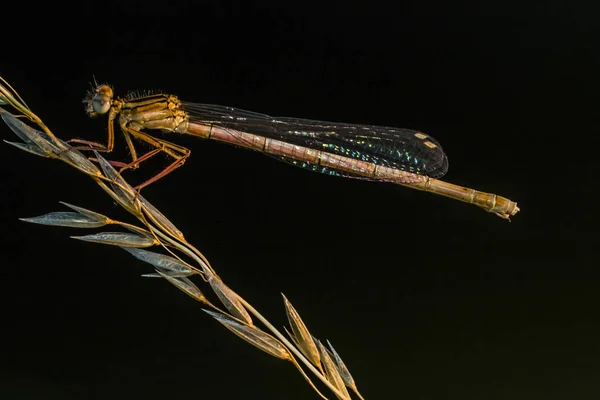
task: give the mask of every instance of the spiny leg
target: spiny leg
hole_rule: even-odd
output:
[[[67,139],[67,143],[76,143],[81,145],[79,146],[72,146],[72,148],[76,150],[89,151],[93,151],[109,153],[113,151],[114,147],[114,121],[116,117],[117,113],[113,110],[111,110],[108,120],[108,136],[106,145],[100,143],[76,138],[68,140]],[[119,167],[125,165],[124,163],[116,161],[108,161],[111,165]],[[97,159],[93,158],[88,158],[93,161],[97,161]],[[135,154],[134,150],[131,154]]]
[[[130,128],[123,124],[122,126],[122,132],[131,155],[132,161],[128,163],[111,160],[107,160],[109,164],[120,169],[117,176],[120,176],[126,169],[134,169],[138,168],[140,162],[146,160],[162,151],[153,141],[144,140],[142,136],[149,136]],[[109,153],[114,150],[114,123],[117,113],[111,111],[108,121],[108,136],[107,145],[96,142],[79,139],[73,139],[66,141],[69,143],[76,143],[86,145],[84,146],[73,146],[74,149],[88,151],[92,150]],[[157,148],[140,157],[137,156],[137,152],[132,140],[129,132],[133,132],[133,136],[146,142]],[[97,158],[89,157],[91,161],[97,162]]]
[[[177,159],[181,157],[181,156],[190,152],[190,150],[185,147],[177,145],[173,143],[158,139],[144,132],[137,130],[131,128],[126,125],[122,127],[124,134],[129,134],[135,138],[146,143],[155,148],[158,148],[170,156]]]
[[[120,168],[117,176],[120,176],[125,170],[138,168],[140,163],[150,158],[159,153],[164,152],[176,160],[156,175],[134,188],[139,192],[143,188],[160,179],[177,168],[184,164],[186,158],[190,155],[191,151],[184,147],[162,140],[153,137],[153,136],[132,128],[125,123],[121,123],[121,129],[130,152],[132,161],[128,163],[116,161],[107,161],[112,165]],[[78,143],[86,146],[75,146],[72,148],[83,150],[95,150],[101,152],[112,152],[114,148],[114,121],[117,113],[110,112],[108,124],[108,139],[106,147],[100,143],[78,139],[72,139],[67,142],[72,143]],[[131,137],[144,142],[155,148],[139,157],[138,156]],[[94,158],[90,159],[94,161],[98,161]]]
[[[107,148],[106,146],[100,143],[81,139],[69,139],[66,143],[77,143],[82,145],[75,146],[71,146],[67,149],[61,152],[67,152],[71,150],[88,151],[94,151],[104,153],[109,153],[113,151]],[[128,164],[123,162],[112,160],[106,160],[109,164],[115,167],[120,168]],[[94,162],[98,162],[98,159],[94,157],[88,157],[88,159]]]
[[[67,140],[67,143],[72,144],[70,143],[75,143],[84,145],[86,146],[71,146],[74,148],[78,150],[95,150],[101,152],[110,152],[110,150],[104,145],[100,143],[81,139],[73,138],[75,139],[71,139]]]
[[[125,139],[125,141],[129,149],[131,158],[132,160],[131,164],[132,164],[130,168],[133,169],[137,169],[140,163],[135,161],[138,160],[137,152],[130,135],[126,130],[122,129],[122,132]]]
[[[167,175],[171,172],[180,167],[185,163],[185,161],[191,153],[188,149],[188,152],[183,154],[172,163],[168,166],[162,171],[146,181],[134,187],[138,192],[143,188],[153,183]]]
[[[137,139],[145,142],[156,149],[154,149],[138,158],[134,153],[134,158],[132,162],[123,166],[119,172],[120,174],[127,169],[137,168],[140,162],[144,161],[161,152],[163,152],[175,159],[173,162],[160,172],[141,184],[134,187],[138,192],[143,188],[153,183],[167,175],[174,170],[184,164],[185,160],[189,157],[191,151],[185,147],[177,145],[173,143],[165,141],[126,126],[122,126],[123,131],[126,136],[126,141],[128,138],[131,144],[130,148],[134,148],[129,135]]]

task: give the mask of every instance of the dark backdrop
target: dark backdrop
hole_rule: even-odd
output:
[[[349,4],[320,2],[234,4],[227,2],[105,2],[65,5],[14,4],[4,11],[0,72],[58,136],[105,140],[106,119],[89,120],[80,102],[93,79],[109,82],[121,96],[132,90],[160,90],[190,101],[230,105],[268,114],[411,128],[427,132],[441,142],[451,162],[447,181],[502,195],[518,202],[522,210],[510,224],[473,206],[393,185],[334,178],[300,170],[259,154],[192,138],[170,138],[193,149],[187,165],[143,192],[207,256],[224,280],[280,327],[286,323],[280,291],[292,301],[315,336],[332,341],[354,375],[366,399],[597,399],[600,395],[597,237],[596,150],[598,89],[597,10],[579,8],[567,2],[486,2],[418,2]],[[69,240],[69,236],[88,232],[26,224],[16,219],[64,209],[57,201],[73,203],[118,218],[127,218],[91,181],[61,163],[34,157],[5,145],[0,146],[1,207],[0,297],[3,337],[0,361],[0,399],[216,399],[220,398],[301,399],[317,398],[293,367],[247,345],[200,311],[199,305],[164,282],[139,278],[151,269],[119,249]],[[0,127],[2,139],[15,139],[7,127]],[[146,178],[143,170],[128,176],[133,181]],[[117,150],[126,155],[124,142],[117,136]]]

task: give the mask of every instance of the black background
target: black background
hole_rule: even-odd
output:
[[[485,2],[404,2],[395,4],[299,3],[146,2],[35,6],[25,3],[3,11],[3,38],[0,72],[57,135],[105,141],[106,119],[90,120],[80,103],[93,78],[111,83],[120,96],[132,90],[160,90],[190,101],[228,105],[269,114],[410,128],[427,132],[441,142],[451,163],[445,180],[517,200],[522,210],[510,224],[473,206],[392,185],[334,178],[297,169],[259,154],[193,138],[170,138],[193,149],[187,165],[144,191],[144,196],[162,210],[209,259],[224,280],[278,326],[286,324],[280,291],[292,301],[315,336],[331,340],[348,365],[367,399],[597,399],[600,395],[597,222],[597,113],[599,82],[597,10],[578,8],[568,2]],[[119,249],[70,240],[69,236],[92,232],[25,224],[17,219],[62,210],[61,200],[126,220],[127,216],[88,179],[62,163],[35,157],[3,144],[0,148],[1,197],[0,298],[2,321],[0,399],[216,399],[221,398],[302,399],[318,398],[291,365],[267,356],[236,338],[202,312],[200,305],[164,282],[139,278],[151,269]],[[143,169],[128,176],[133,182],[146,178]],[[15,140],[8,128],[2,127],[0,137]],[[120,135],[116,147],[127,155]]]

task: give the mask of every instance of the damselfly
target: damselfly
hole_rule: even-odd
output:
[[[427,191],[476,205],[505,219],[516,214],[519,210],[516,203],[503,197],[455,185],[436,179],[444,175],[448,168],[447,158],[438,142],[427,134],[413,130],[388,127],[317,121],[297,118],[275,117],[225,106],[182,102],[175,95],[159,94],[138,97],[132,96],[124,98],[114,97],[112,87],[104,84],[95,87],[84,100],[89,116],[108,114],[108,145],[77,139],[72,140],[97,150],[111,152],[114,147],[114,120],[118,121],[132,156],[131,163],[121,163],[122,170],[138,167],[139,163],[161,152],[168,154],[175,160],[163,171],[136,187],[140,189],[158,180],[182,165],[190,154],[190,150],[182,146],[151,136],[148,132],[153,130],[190,135],[224,142],[259,151],[296,166],[331,175],[394,183],[420,190]],[[144,141],[155,148],[148,153],[138,156],[132,139]]]

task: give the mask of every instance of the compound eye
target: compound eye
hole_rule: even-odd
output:
[[[95,113],[100,114],[104,114],[108,112],[110,108],[111,104],[111,100],[108,96],[101,94],[96,94],[92,99],[92,108]]]
[[[113,101],[113,89],[108,85],[104,84],[96,87],[96,88],[83,103],[87,103],[87,113],[92,117],[100,115],[105,114],[109,111],[112,105]]]

